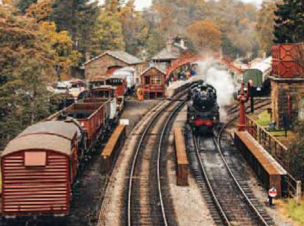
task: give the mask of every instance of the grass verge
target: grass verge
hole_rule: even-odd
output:
[[[286,204],[288,215],[296,222],[300,225],[304,226],[304,204],[299,204],[301,205],[296,204],[295,200],[291,199],[289,199]]]

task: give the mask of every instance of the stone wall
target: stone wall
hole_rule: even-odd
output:
[[[113,57],[109,55],[105,55],[93,61],[92,61],[85,65],[85,76],[87,80],[93,80],[97,78],[99,79],[106,78],[107,76],[107,74],[108,68],[115,67],[124,67],[131,66],[124,62]]]
[[[304,79],[285,79],[271,78],[271,85],[272,91],[271,95],[272,103],[272,116],[273,120],[279,128],[283,128],[283,116],[288,114],[288,97],[290,94],[290,104],[291,114],[290,114],[292,122],[298,119],[299,111],[301,111],[301,100],[304,99]]]

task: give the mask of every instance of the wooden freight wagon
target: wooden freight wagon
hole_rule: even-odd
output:
[[[109,86],[102,86],[95,88],[91,89],[90,94],[91,97],[93,98],[97,98],[110,99],[112,104],[114,104],[115,101],[116,106],[116,110],[118,116],[119,115],[122,113],[124,107],[125,101],[125,97],[123,96],[119,96],[117,92],[117,87]],[[110,118],[113,119],[116,115],[114,115]]]
[[[165,92],[166,88],[165,87],[166,77],[166,73],[154,66],[152,66],[143,72],[141,76],[143,95],[144,95],[144,99],[154,99],[161,98],[165,97]]]
[[[113,98],[117,96],[116,87],[111,86],[107,85],[102,85],[91,89],[90,91],[90,95],[91,97],[100,98]]]
[[[66,119],[64,118],[69,117],[73,118],[78,121],[86,135],[87,140],[86,145],[87,149],[90,149],[94,144],[97,138],[102,131],[101,131],[104,127],[103,122],[104,118],[104,103],[86,103],[81,102],[74,104],[67,108],[55,114],[49,118],[47,119],[50,120],[60,120],[61,118]]]
[[[77,152],[81,133],[79,128],[74,122],[50,121],[36,124],[29,127],[16,138],[9,143],[3,152],[1,157],[2,179],[2,212],[3,216],[37,215],[44,214],[65,215],[69,213],[69,206],[71,190],[71,186],[74,180],[77,171],[78,163]]]
[[[125,78],[121,76],[117,76],[113,75],[106,79],[106,85],[111,86],[116,88],[116,92],[117,96],[125,96],[127,92],[127,82],[126,78]]]
[[[92,103],[103,104],[104,106],[104,116],[105,124],[106,126],[111,125],[111,123],[115,122],[115,121],[117,117],[117,98],[106,98],[93,97],[83,100],[84,103]]]

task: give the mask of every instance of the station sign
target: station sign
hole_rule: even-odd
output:
[[[273,198],[275,198],[277,195],[277,190],[273,187],[268,191],[268,195]]]
[[[120,119],[120,123],[119,124],[127,126],[131,125],[130,124],[130,123],[129,119]]]

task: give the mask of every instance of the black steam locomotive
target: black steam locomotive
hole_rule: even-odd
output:
[[[219,123],[219,107],[217,103],[217,95],[216,91],[214,87],[206,83],[201,82],[196,86],[189,91],[188,98],[189,98],[188,107],[187,120],[192,129],[196,133],[201,133],[206,134],[204,133],[212,132],[213,128]]]

